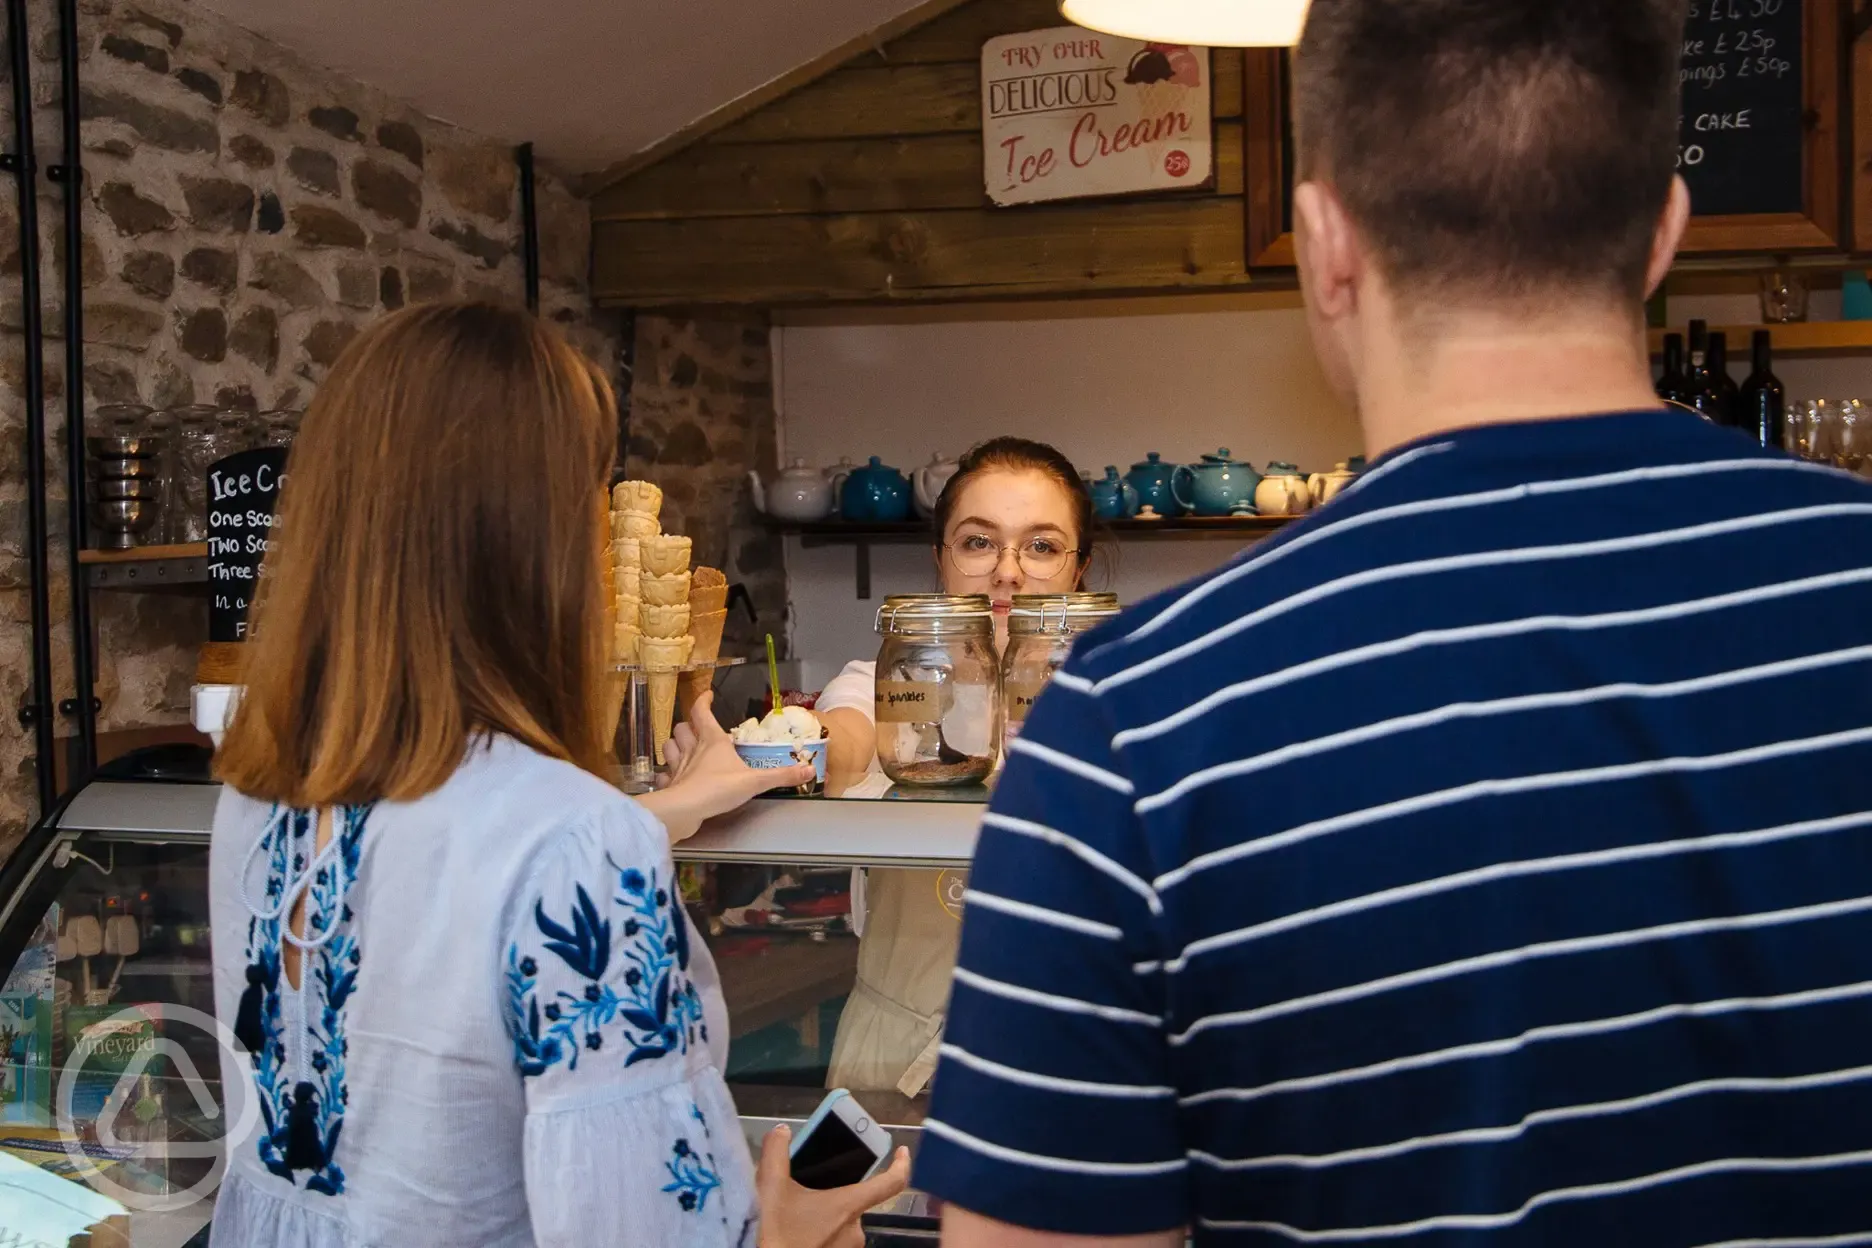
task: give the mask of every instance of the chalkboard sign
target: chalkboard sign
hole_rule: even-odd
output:
[[[1693,0],[1678,63],[1681,89],[1678,167],[1691,191],[1693,218],[1682,249],[1686,254],[1836,248],[1844,245],[1838,202],[1845,143],[1838,90],[1844,36],[1842,0]],[[1249,50],[1245,62],[1245,90],[1250,123],[1245,155],[1248,261],[1253,267],[1285,267],[1294,264],[1291,209],[1294,173],[1290,62],[1287,51]]]
[[[237,643],[248,640],[248,612],[258,586],[260,566],[269,544],[287,453],[284,448],[264,448],[236,453],[213,463],[208,470],[208,574],[211,593],[210,642]]]
[[[1701,216],[1801,213],[1807,204],[1803,160],[1806,106],[1803,85],[1803,0],[1694,0],[1684,39],[1680,73],[1682,88],[1678,168],[1691,190],[1693,214]]]

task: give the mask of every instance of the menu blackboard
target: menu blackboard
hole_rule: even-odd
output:
[[[248,639],[248,610],[257,590],[261,561],[269,545],[287,453],[284,448],[265,448],[240,452],[215,462],[208,468],[208,575],[212,597],[210,607],[210,642],[239,643]]]
[[[1803,80],[1803,0],[1694,0],[1683,44],[1680,73],[1682,88],[1678,168],[1690,189],[1694,216],[1800,213],[1806,209],[1804,171],[1805,106]]]

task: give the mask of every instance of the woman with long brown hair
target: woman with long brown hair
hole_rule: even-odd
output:
[[[669,843],[769,787],[802,783],[810,772],[749,772],[703,702],[674,783],[635,802],[609,784],[603,532],[593,512],[616,455],[617,414],[606,379],[554,332],[519,310],[473,303],[421,305],[390,316],[348,347],[311,405],[294,451],[248,649],[245,692],[216,765],[226,785],[214,827],[211,890],[217,1005],[247,1053],[225,1057],[224,1086],[257,1096],[261,1122],[252,1138],[230,1141],[213,1242],[243,1248],[360,1245],[726,1245],[802,1248],[856,1235],[856,1214],[902,1187],[907,1164],[841,1193],[809,1193],[787,1180],[784,1132],[769,1137],[757,1181],[722,1074],[728,1031],[714,966],[674,895]]]

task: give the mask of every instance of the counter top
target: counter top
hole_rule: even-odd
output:
[[[763,863],[840,866],[965,867],[971,861],[984,804],[974,801],[885,798],[870,799],[761,798],[731,816],[710,821],[696,836],[673,847],[677,861]],[[210,834],[220,785],[99,780],[74,795],[58,822],[62,831],[93,833],[113,840],[168,841],[205,840]]]

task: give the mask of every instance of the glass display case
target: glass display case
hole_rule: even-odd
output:
[[[209,830],[220,786],[183,774],[100,779],[86,786],[32,833],[0,872],[0,963],[8,968],[0,1012],[0,1242],[65,1244],[69,1235],[107,1216],[128,1214],[134,1248],[191,1248],[206,1241],[222,1131],[206,897]],[[829,782],[825,798],[762,798],[675,848],[681,887],[692,923],[714,952],[731,1020],[729,1081],[752,1147],[778,1122],[802,1125],[830,1086],[846,1086],[899,1143],[917,1148],[959,931],[964,886],[986,790],[897,790],[876,773],[855,783]],[[913,1191],[867,1217],[868,1240],[879,1247],[935,1241],[933,1203]]]

